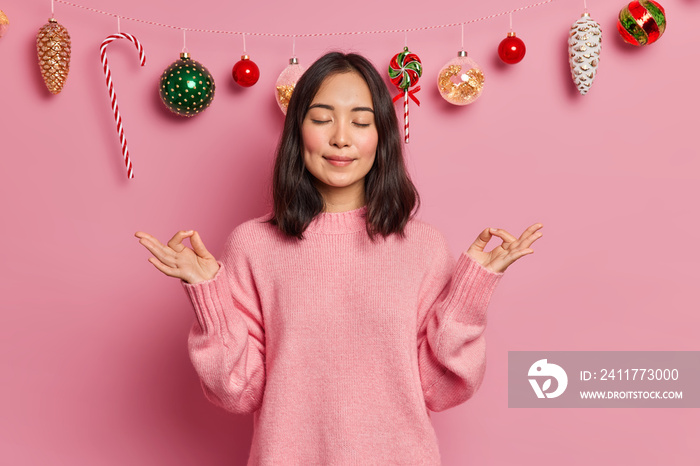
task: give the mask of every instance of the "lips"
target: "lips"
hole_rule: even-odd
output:
[[[323,158],[330,164],[337,167],[343,167],[351,165],[351,163],[355,160],[353,159],[348,157],[334,156],[328,156]]]

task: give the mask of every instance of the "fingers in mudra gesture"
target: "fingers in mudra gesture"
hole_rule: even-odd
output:
[[[503,272],[516,260],[526,255],[534,253],[534,250],[530,248],[533,242],[542,236],[542,232],[537,231],[544,226],[538,222],[526,229],[519,238],[515,238],[512,234],[502,229],[488,228],[483,230],[467,251],[468,254],[488,270],[495,272]],[[502,244],[487,252],[483,250],[494,235],[502,240]]]
[[[135,236],[139,238],[139,242],[154,255],[148,259],[155,267],[166,275],[178,278],[192,284],[208,280],[214,277],[220,268],[216,259],[205,247],[197,231],[193,230],[186,231],[182,230],[174,235],[165,246],[154,237],[144,232],[136,232]],[[186,247],[182,242],[186,238],[190,238],[191,248]]]

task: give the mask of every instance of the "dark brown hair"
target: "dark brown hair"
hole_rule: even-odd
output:
[[[365,177],[366,221],[366,230],[371,240],[375,242],[375,235],[380,234],[385,238],[394,232],[404,237],[404,229],[414,209],[420,207],[420,197],[406,170],[399,126],[392,99],[384,82],[371,62],[359,54],[351,53],[345,54],[337,51],[325,54],[311,65],[298,80],[289,102],[283,130],[278,147],[273,175],[272,194],[274,204],[272,217],[266,222],[277,226],[279,230],[289,236],[304,240],[303,233],[316,215],[324,211],[324,199],[313,183],[314,177],[305,167],[303,156],[302,125],[312,101],[325,79],[339,73],[356,72],[366,81],[371,94],[378,137],[377,150],[373,165]]]

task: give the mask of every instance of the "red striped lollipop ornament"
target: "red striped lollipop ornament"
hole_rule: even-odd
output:
[[[407,46],[403,51],[395,55],[391,60],[388,69],[389,76],[391,81],[399,90],[403,90],[404,104],[404,119],[405,143],[409,143],[409,114],[408,105],[409,97],[419,105],[420,103],[414,94],[420,90],[420,85],[413,89],[409,89],[417,83],[422,74],[422,64],[420,58],[415,54],[410,52]],[[394,103],[400,98],[401,94],[399,94],[393,98]]]
[[[133,35],[126,33],[118,33],[108,36],[102,43],[100,49],[100,56],[106,79],[106,83],[110,97],[113,112],[116,123],[116,127],[120,140],[122,152],[126,167],[128,178],[133,178],[133,169],[128,150],[127,143],[124,133],[121,116],[118,107],[117,100],[106,55],[106,47],[115,40],[120,39],[125,39],[133,43],[138,50],[141,67],[145,65],[145,54],[142,45]]]

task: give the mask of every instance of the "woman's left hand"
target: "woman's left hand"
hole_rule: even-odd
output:
[[[516,238],[508,232],[502,229],[488,228],[483,231],[469,248],[466,252],[484,267],[491,271],[500,273],[505,271],[513,262],[525,255],[534,253],[530,246],[533,242],[542,236],[542,232],[536,232],[544,226],[538,223],[531,226],[525,230],[519,238]],[[491,240],[492,236],[497,236],[503,240],[502,244],[498,246],[489,252],[484,251],[485,245]]]

